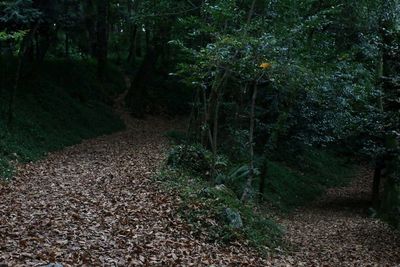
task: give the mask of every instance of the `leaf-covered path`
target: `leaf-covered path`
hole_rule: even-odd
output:
[[[177,206],[181,200],[173,194],[168,195],[150,178],[162,162],[167,143],[162,134],[177,125],[173,122],[155,118],[144,121],[133,121],[126,116],[128,130],[113,135],[101,137],[51,154],[45,159],[38,162],[19,166],[18,174],[12,183],[0,186],[0,265],[5,262],[9,266],[39,266],[57,261],[65,266],[209,266],[289,266],[395,266],[400,262],[400,238],[383,223],[366,217],[363,208],[358,205],[366,199],[368,191],[367,175],[360,175],[350,187],[330,190],[325,198],[316,201],[314,205],[300,209],[293,215],[280,221],[287,229],[286,238],[294,253],[278,255],[266,260],[245,244],[236,243],[226,247],[205,242],[206,238],[193,237],[188,226],[177,216]]]
[[[14,181],[8,185],[0,187],[0,261],[11,266],[38,266],[51,262],[58,262],[66,266],[133,266],[141,265],[154,266],[197,266],[215,264],[220,265],[265,265],[255,252],[244,246],[234,244],[228,248],[204,242],[201,238],[193,238],[187,225],[176,215],[176,207],[180,200],[176,196],[164,194],[150,178],[162,161],[166,145],[163,133],[171,127],[171,122],[158,119],[151,119],[146,121],[136,121],[134,126],[124,132],[87,141],[59,152],[53,153],[42,161],[20,166]]]
[[[293,214],[280,221],[287,228],[286,241],[292,248],[292,253],[285,260],[295,266],[390,266],[400,266],[400,234],[378,219],[369,218],[367,214],[368,202],[370,198],[371,180],[371,170],[365,169],[355,177],[352,183],[348,186],[330,189],[323,197],[310,205],[299,209]]]

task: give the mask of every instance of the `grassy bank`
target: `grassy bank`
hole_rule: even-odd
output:
[[[264,191],[264,199],[266,203],[273,206],[281,211],[290,211],[299,206],[304,205],[318,197],[328,188],[344,185],[350,181],[356,170],[354,166],[348,163],[339,156],[329,152],[313,150],[307,151],[299,158],[297,162],[292,161],[286,162],[268,161],[266,181]]]
[[[25,162],[38,159],[48,152],[60,149],[64,147],[78,143],[84,139],[111,133],[123,129],[123,124],[113,112],[111,106],[113,97],[124,90],[124,83],[122,74],[115,68],[109,67],[108,74],[103,84],[98,82],[96,76],[96,65],[92,63],[86,63],[78,61],[47,61],[38,66],[34,65],[26,66],[22,74],[23,78],[18,88],[13,123],[11,127],[7,127],[7,117],[8,103],[15,76],[15,60],[2,58],[0,64],[2,68],[0,76],[0,177],[9,178],[12,174],[12,161]]]

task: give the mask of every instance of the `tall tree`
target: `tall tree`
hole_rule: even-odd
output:
[[[103,80],[105,76],[105,72],[107,63],[108,47],[108,27],[109,5],[109,0],[98,0],[97,3],[97,50],[96,52],[98,68],[98,76],[100,80]]]

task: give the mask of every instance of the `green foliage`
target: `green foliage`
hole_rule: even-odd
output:
[[[32,0],[19,0],[15,1],[4,1],[0,2],[0,23],[3,24],[22,27],[26,27],[41,17],[42,13],[36,8],[35,8]]]
[[[26,31],[17,31],[12,33],[8,33],[4,31],[1,31],[0,34],[0,41],[14,40],[18,42],[21,42],[23,38],[27,33]]]
[[[229,163],[226,157],[220,155],[216,158],[216,162],[214,163],[212,153],[199,144],[185,144],[174,146],[170,151],[168,156],[167,165],[173,168],[180,168],[187,171],[200,176],[204,177],[208,177],[210,176],[213,164],[214,164],[217,172],[222,173],[227,167]]]
[[[200,171],[208,168],[207,156],[206,155],[208,152],[203,148],[199,145],[187,146],[183,145],[179,145],[174,147],[169,154],[167,164],[173,167],[189,167],[196,171]]]
[[[158,178],[165,185],[167,189],[176,191],[182,199],[180,210],[180,214],[189,224],[194,235],[202,235],[206,232],[210,242],[221,242],[228,243],[233,241],[246,239],[252,245],[260,249],[262,253],[266,253],[265,247],[272,248],[281,245],[281,238],[283,231],[276,223],[257,210],[255,206],[249,204],[245,205],[241,202],[231,190],[224,186],[211,187],[201,178],[176,169],[165,169]],[[229,224],[225,214],[227,208],[238,212],[243,222],[243,227],[236,228]]]
[[[213,0],[204,2],[198,14],[188,14],[175,22],[172,32],[184,32],[171,37],[171,44],[178,52],[176,59],[178,68],[175,73],[187,87],[197,92],[193,104],[191,136],[195,141],[212,150],[212,154],[223,153],[232,161],[226,164],[232,170],[213,173],[214,182],[223,182],[237,194],[241,192],[246,179],[252,176],[251,166],[254,156],[250,151],[251,146],[255,148],[255,158],[272,160],[267,167],[266,181],[273,182],[278,192],[289,191],[287,197],[270,192],[272,202],[277,203],[282,199],[282,203],[276,205],[286,209],[314,198],[327,187],[335,185],[348,174],[341,162],[327,156],[308,152],[327,147],[341,147],[346,154],[363,158],[372,162],[377,158],[399,155],[400,130],[399,125],[399,43],[400,37],[399,0],[377,1],[364,0],[355,2],[336,1],[293,0],[256,2],[253,10],[250,1]],[[254,84],[258,85],[258,97],[255,102],[255,126],[254,143],[249,143],[250,132],[249,123],[253,88]],[[300,167],[287,159],[295,155],[303,155],[297,159],[304,164]],[[395,184],[386,185],[386,192],[392,192]],[[389,139],[398,144],[388,146]],[[270,67],[263,70],[263,63]],[[254,193],[258,187],[253,185]],[[262,169],[259,162],[258,170]]]
[[[206,176],[209,174],[211,167],[211,156],[210,152],[205,149],[200,145],[179,145],[172,148],[168,156],[167,164],[174,168],[181,168],[192,171],[199,174]]]
[[[9,42],[13,44],[10,49],[11,54],[16,55],[14,56],[18,55],[19,51],[20,51],[22,42],[24,38],[27,34],[28,32],[25,30],[18,30],[14,32],[0,31],[0,53],[2,49],[1,44],[7,42]]]

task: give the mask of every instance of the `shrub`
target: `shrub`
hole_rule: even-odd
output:
[[[196,144],[194,145],[178,145],[172,148],[169,154],[167,162],[168,165],[174,168],[182,168],[186,170],[190,170],[196,173],[203,175],[209,175],[211,168],[211,156],[210,152],[203,148],[201,145]]]
[[[281,239],[283,232],[282,228],[275,222],[269,218],[267,214],[260,211],[251,203],[244,204],[239,200],[234,192],[224,185],[211,186],[200,177],[179,169],[165,168],[157,178],[167,189],[176,191],[182,199],[180,203],[179,214],[183,218],[188,222],[194,235],[204,236],[207,232],[208,242],[217,242],[228,243],[238,240],[248,240],[254,247],[259,248],[261,252],[265,253],[265,247],[273,248],[281,245]],[[242,224],[233,223],[230,215],[234,214],[235,219],[240,218]]]

